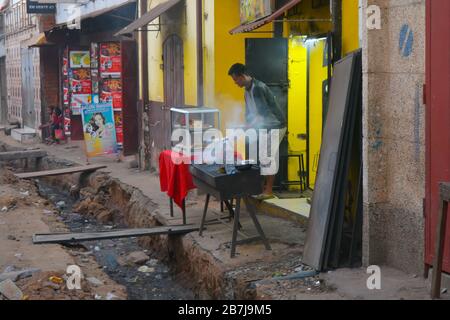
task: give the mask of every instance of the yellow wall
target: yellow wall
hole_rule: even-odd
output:
[[[214,63],[209,65],[215,70],[210,70],[213,75],[215,89],[213,98],[208,100],[213,101],[215,107],[219,108],[222,112],[222,127],[225,128],[226,124],[234,124],[238,122],[243,123],[245,116],[244,90],[237,87],[228,75],[229,68],[235,63],[245,63],[245,38],[271,38],[273,26],[270,24],[262,28],[258,29],[258,32],[267,31],[269,33],[253,33],[230,35],[229,31],[240,24],[240,10],[239,1],[231,1],[215,0],[214,47]]]
[[[162,54],[163,37],[160,32],[148,32],[148,61],[149,95],[149,99],[153,101],[162,102],[164,101],[163,72],[162,67]],[[163,0],[148,1],[149,6],[148,10],[152,9],[159,4],[163,2]],[[153,22],[157,23],[158,19]],[[154,28],[149,26],[148,29]]]
[[[323,122],[323,83],[328,77],[328,69],[326,65],[324,65],[324,55],[326,47],[326,39],[320,39],[322,40],[310,41],[309,44],[310,76],[309,80],[310,84],[309,119],[310,124],[309,133],[309,154],[308,154],[310,166],[309,167],[310,187],[314,188],[317,173],[319,156],[322,142]]]
[[[307,134],[307,51],[307,47],[304,41],[305,37],[291,37],[289,41],[288,76],[289,74],[288,109],[288,130],[289,154],[296,154],[304,153],[307,149],[307,141],[298,137],[299,134]],[[289,170],[288,172],[290,181],[299,181],[298,173],[300,169],[298,163],[298,159],[293,158],[289,160]],[[306,157],[305,159],[305,167],[306,165]]]
[[[180,36],[183,41],[184,49],[184,66],[185,96],[185,104],[190,105],[197,105],[197,63],[196,46],[197,42],[196,31],[196,1],[185,1],[186,5],[185,12],[176,12],[175,8],[161,16],[162,21],[161,32],[148,32],[148,46],[149,74],[150,100],[160,102],[164,102],[164,81],[162,65],[163,45],[165,39],[172,34],[176,34]],[[150,9],[167,0],[152,0],[149,10]]]
[[[360,47],[359,38],[359,0],[343,0],[342,3],[342,24],[343,28],[342,33],[342,48],[344,56],[350,52],[354,51]]]
[[[309,149],[304,160],[306,165],[308,156],[310,165],[309,167],[310,187],[314,186],[317,170],[317,166],[322,140],[323,118],[323,83],[328,77],[328,68],[324,64],[324,54],[326,39],[309,40],[304,43],[305,37],[292,37],[289,42],[289,78],[290,82],[288,106],[289,122],[289,150],[290,154],[296,154],[307,151],[308,146],[306,140],[299,139],[298,134],[307,134],[309,141]],[[297,159],[293,158],[289,160],[289,180],[294,181],[298,180],[299,165]],[[306,121],[309,114],[309,129]],[[309,102],[308,99],[308,85],[309,87]],[[307,78],[308,72],[309,67],[309,79]]]

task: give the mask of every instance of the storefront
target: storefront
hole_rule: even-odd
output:
[[[138,139],[137,100],[138,95],[137,58],[136,43],[134,39],[114,37],[114,33],[136,16],[136,3],[132,1],[127,1],[120,6],[111,6],[81,16],[79,30],[69,30],[65,26],[53,30],[53,35],[48,36],[64,40],[58,41],[60,56],[59,62],[60,78],[60,99],[64,114],[66,135],[70,136],[72,140],[83,140],[84,132],[81,113],[83,106],[93,103],[112,103],[117,137],[117,141],[125,156],[137,153]]]
[[[328,103],[328,94],[333,62],[339,60],[341,56],[359,48],[358,0],[344,1],[337,6],[335,1],[292,0],[283,2],[271,1],[242,1],[240,10],[241,24],[229,32],[234,35],[245,33],[250,36],[261,32],[260,28],[272,24],[271,32],[265,32],[266,39],[246,39],[246,47],[245,58],[247,66],[255,77],[269,85],[276,95],[288,118],[288,135],[282,147],[282,159],[284,163],[278,181],[279,187],[294,190],[314,189],[322,141],[323,126],[326,118]],[[275,79],[272,75],[279,75]]]

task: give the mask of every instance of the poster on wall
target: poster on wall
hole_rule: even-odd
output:
[[[69,82],[66,78],[63,82],[63,103],[65,107],[68,107],[70,103],[69,90]]]
[[[71,70],[71,83],[72,93],[76,95],[80,94],[84,95],[93,93],[92,92],[92,83],[91,79],[90,70],[88,69],[73,69],[75,70]]]
[[[79,68],[90,68],[91,64],[90,53],[89,51],[70,51],[69,58],[70,64],[70,68],[76,69]]]
[[[119,79],[107,79],[103,80],[100,98],[100,101],[104,103],[112,103],[115,110],[122,109],[123,105],[122,96],[122,81]]]
[[[111,104],[90,104],[84,106],[82,110],[82,119],[84,135],[84,139],[86,144],[86,152],[88,158],[106,155],[118,154],[117,138],[113,108]]]
[[[102,43],[100,46],[100,72],[102,77],[120,77],[122,72],[121,49],[121,45],[117,41],[112,43]]]
[[[66,58],[66,54],[63,58],[63,63],[62,70],[63,76],[68,76],[68,69],[69,61],[67,57]]]
[[[99,76],[98,71],[97,69],[93,69],[91,70],[92,88],[92,94],[99,94]]]
[[[98,69],[98,62],[99,52],[98,43],[92,43],[91,46],[90,52],[91,56],[90,61],[91,59],[91,69]]]
[[[116,112],[114,113],[116,129],[117,143],[122,145],[124,141],[123,128],[123,117],[121,112]]]
[[[83,105],[88,105],[92,103],[92,96],[89,94],[81,95],[83,94],[80,94],[76,95],[72,95],[71,107],[72,115],[80,115],[82,110]]]
[[[270,15],[274,12],[275,4],[275,0],[240,0],[240,16],[242,24],[249,23],[262,18]]]

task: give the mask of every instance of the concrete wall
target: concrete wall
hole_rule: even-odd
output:
[[[369,30],[364,26],[362,31],[363,45],[364,99],[364,264],[386,264],[407,272],[418,273],[423,269],[424,259],[424,233],[423,200],[425,193],[425,111],[422,101],[422,86],[425,80],[425,0],[363,0],[363,6],[377,5],[381,8],[382,18],[382,30]]]

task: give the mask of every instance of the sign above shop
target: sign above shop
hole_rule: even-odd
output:
[[[27,0],[27,13],[30,14],[55,14],[56,12],[56,3],[40,3],[37,1],[33,1]]]
[[[260,19],[270,15],[274,12],[275,6],[275,0],[240,0],[240,15],[242,24],[249,23]]]

